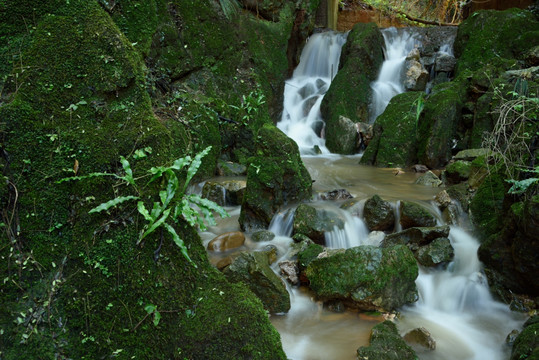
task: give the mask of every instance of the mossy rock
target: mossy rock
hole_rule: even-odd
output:
[[[416,258],[421,265],[433,267],[438,265],[442,263],[448,263],[453,260],[454,256],[454,250],[448,238],[437,238],[427,245],[421,248],[417,251]]]
[[[339,229],[344,228],[344,222],[335,214],[325,210],[317,209],[311,206],[304,204],[300,204],[297,208],[294,214],[293,229],[293,235],[298,234],[303,234],[318,244],[325,245],[325,233],[333,231],[336,226]]]
[[[368,111],[371,98],[371,92],[370,83],[375,80],[383,60],[383,37],[377,26],[373,23],[357,23],[348,35],[347,41],[343,47],[338,71],[321,103],[321,111],[326,123],[326,145],[330,151],[338,153],[351,153],[350,147],[343,149],[339,141],[347,130],[339,126],[339,117],[344,116],[354,122],[368,122],[369,116]]]
[[[539,359],[539,316],[535,315],[526,321],[523,329],[514,342],[510,360],[531,359]]]
[[[377,119],[374,128],[374,137],[369,144],[366,149],[360,163],[382,167],[406,167],[417,163],[417,115],[416,111],[420,101],[423,101],[423,94],[418,92],[408,92],[397,95],[393,97],[385,110]]]
[[[446,83],[435,86],[428,98],[418,124],[418,144],[417,155],[420,162],[432,169],[440,168],[446,165],[452,156],[453,141],[455,138],[458,125],[461,118],[461,112],[465,98],[466,87],[456,80],[452,82]]]
[[[471,162],[461,160],[457,160],[446,167],[445,174],[447,180],[451,183],[457,183],[465,181],[469,178],[471,171],[471,166],[472,168]]]
[[[437,238],[448,238],[450,230],[449,226],[445,225],[444,226],[430,227],[414,227],[395,233],[387,235],[383,240],[381,246],[386,247],[398,245],[407,245],[411,250],[415,252],[422,246],[424,246],[430,243]]]
[[[414,351],[402,338],[399,333],[395,324],[387,320],[373,327],[370,338],[370,345],[360,347],[357,351],[357,358],[360,360],[367,360],[371,359],[382,360],[417,360],[417,356]]]
[[[479,228],[481,234],[481,238],[484,239],[499,232],[503,226],[503,221],[500,221],[503,216],[503,206],[506,190],[506,186],[500,174],[492,173],[486,177],[477,190],[470,204],[471,221]]]
[[[477,12],[460,24],[454,46],[455,53],[458,59],[456,70],[457,77],[465,71],[474,71],[486,64],[503,65],[505,59],[518,59],[523,57],[527,50],[539,44],[539,23],[532,13],[528,11],[515,8],[503,11],[488,10]]]
[[[400,211],[401,215],[400,219],[400,223],[403,229],[407,229],[413,227],[432,227],[436,225],[436,219],[433,215],[429,213],[426,208],[416,203],[406,201],[402,201],[400,205]]]
[[[312,186],[312,181],[309,174],[301,160],[297,144],[273,125],[266,124],[258,131],[256,139],[256,152],[257,156],[252,159],[248,169],[247,186],[244,196],[239,221],[242,229],[267,228],[273,216],[281,206],[311,198]]]
[[[393,208],[390,203],[381,199],[379,195],[375,195],[365,201],[364,212],[364,218],[370,231],[383,231],[390,230],[394,227],[395,223],[395,219],[394,212]]]
[[[412,253],[406,246],[399,245],[394,247],[382,248],[371,246],[360,246],[341,251],[331,252],[326,256],[313,259],[307,267],[305,273],[310,283],[310,287],[319,299],[326,301],[341,300],[353,307],[363,310],[370,310],[389,311],[417,300],[417,292],[415,281],[418,274],[418,269],[416,261]]]

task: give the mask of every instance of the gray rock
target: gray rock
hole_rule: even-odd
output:
[[[297,285],[299,282],[299,269],[297,261],[286,260],[279,263],[279,267],[281,271],[281,273],[285,278],[285,279],[293,285]]]
[[[453,72],[456,64],[456,60],[454,56],[447,54],[442,53],[437,56],[435,62],[435,71],[438,72]]]
[[[402,201],[400,205],[400,212],[401,214],[400,223],[403,229],[407,229],[413,227],[431,227],[436,225],[436,220],[433,215],[428,212],[424,207],[416,203],[406,201]]]
[[[434,199],[440,209],[444,209],[448,207],[452,202],[451,198],[446,190],[443,190],[436,195]]]
[[[293,235],[298,234],[303,234],[318,244],[325,245],[325,233],[331,231],[336,227],[340,229],[344,228],[344,222],[332,212],[320,209],[317,209],[311,206],[304,204],[302,204],[297,207],[294,217],[293,224]]]
[[[405,334],[403,338],[409,344],[416,344],[426,349],[431,350],[436,350],[436,342],[432,337],[429,331],[423,327],[421,327],[412,330]]]
[[[447,263],[453,260],[454,256],[454,250],[448,238],[437,238],[427,245],[419,248],[419,249],[415,255],[419,263],[424,266],[431,267],[436,266],[442,263]]]
[[[432,187],[437,187],[441,185],[442,181],[431,171],[427,171],[425,174],[420,177],[416,179],[415,184],[417,184]]]
[[[264,242],[273,240],[275,238],[275,234],[273,232],[266,230],[262,230],[256,232],[251,235],[251,240],[255,242]]]
[[[209,199],[221,206],[232,205],[240,205],[242,201],[246,186],[246,181],[242,180],[227,180],[225,181],[207,181],[204,185],[202,191],[202,197]]]
[[[219,175],[222,176],[242,176],[246,175],[247,170],[246,166],[241,164],[228,161],[224,161],[220,160],[217,165],[217,170]]]
[[[414,91],[424,91],[426,87],[427,83],[429,79],[429,73],[419,61],[412,59],[405,61],[405,72],[404,85],[407,90]]]
[[[335,189],[337,190],[327,191],[329,192],[320,193],[319,196],[321,200],[333,200],[331,201],[350,199],[354,197],[345,189]]]
[[[449,226],[445,225],[444,226],[434,227],[413,227],[397,233],[387,235],[382,242],[381,247],[387,247],[394,246],[399,244],[408,246],[413,251],[417,251],[420,247],[428,244],[438,238],[447,238],[449,234],[450,230]]]
[[[491,154],[492,152],[491,150],[484,148],[480,149],[471,149],[463,150],[457,153],[454,157],[455,160],[459,160],[472,161],[478,157],[483,156],[487,156]]]
[[[395,221],[394,210],[390,203],[381,199],[378,195],[374,195],[374,196],[368,199],[365,203],[363,215],[368,227],[372,231],[383,231],[390,230],[394,227]]]

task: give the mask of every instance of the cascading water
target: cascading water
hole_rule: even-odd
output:
[[[301,54],[300,63],[293,73],[293,77],[286,82],[284,93],[284,106],[282,118],[277,125],[283,132],[296,141],[300,149],[301,154],[315,154],[318,148],[322,153],[329,153],[325,146],[325,141],[322,135],[324,124],[320,112],[320,106],[323,96],[327,91],[332,80],[337,73],[342,45],[346,42],[346,34],[329,31],[312,35]]]
[[[370,122],[373,123],[376,119],[385,109],[392,98],[396,95],[404,92],[405,90],[402,84],[402,70],[407,56],[414,47],[420,43],[411,33],[406,30],[398,30],[393,27],[387,29],[381,30],[385,41],[385,46],[384,53],[385,59],[383,63],[377,80],[370,85],[373,91],[373,96]]]

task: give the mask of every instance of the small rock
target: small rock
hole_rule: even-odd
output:
[[[482,156],[486,156],[492,154],[492,151],[488,149],[480,148],[482,149],[471,149],[463,150],[457,153],[454,157],[455,160],[459,160],[472,161],[476,158]]]
[[[358,148],[360,149],[364,149],[368,146],[374,135],[373,126],[372,124],[365,123],[361,122],[357,122],[356,125],[357,131],[359,135],[359,141]]]
[[[419,173],[424,173],[428,171],[428,167],[424,165],[420,164],[415,164],[417,165],[413,165],[412,168],[413,171]]]
[[[374,195],[365,202],[364,211],[364,218],[370,231],[384,231],[389,230],[393,228],[395,223],[395,218],[393,209],[390,203],[381,199],[378,195]]]
[[[273,240],[275,238],[275,234],[273,232],[266,230],[262,230],[256,232],[251,235],[251,240],[255,242],[265,242]]]
[[[400,223],[403,229],[407,229],[413,227],[432,227],[436,225],[436,220],[434,216],[428,212],[425,208],[418,204],[406,201],[402,201],[400,205],[400,209],[401,213]]]
[[[437,187],[441,185],[442,181],[431,171],[427,171],[424,175],[416,179],[415,184],[416,184],[433,187]]]
[[[222,259],[217,262],[216,266],[218,270],[222,271],[233,262],[234,258],[232,256],[228,256]]]
[[[248,168],[244,165],[239,164],[228,161],[219,161],[217,165],[217,171],[220,176],[239,176],[246,175],[247,169]]]
[[[456,60],[454,56],[447,54],[442,53],[437,56],[435,62],[435,71],[438,72],[452,72],[454,69],[456,64]]]
[[[520,333],[521,332],[516,329],[513,329],[507,336],[505,341],[507,345],[511,346],[512,347],[516,339]]]
[[[353,196],[345,189],[336,189],[338,190],[327,191],[329,192],[320,193],[319,196],[321,200],[334,200],[332,201],[339,200],[343,200],[353,198]]]
[[[416,254],[414,254],[419,263],[424,266],[432,267],[445,262],[446,263],[452,261],[454,257],[454,250],[448,238],[437,238],[427,245],[420,248],[419,249]]]
[[[211,251],[225,251],[237,248],[243,245],[245,241],[245,235],[241,232],[238,231],[234,232],[230,232],[219,235],[209,242],[207,249]]]
[[[430,350],[436,350],[436,342],[432,337],[429,331],[423,327],[421,327],[412,330],[404,335],[404,339],[407,343],[412,344],[416,344]]]
[[[299,270],[298,266],[297,261],[286,260],[279,263],[279,267],[281,271],[281,274],[284,275],[285,279],[293,285],[295,285],[299,283]]]
[[[268,262],[269,264],[273,264],[277,259],[278,251],[277,247],[274,245],[267,245],[260,251],[266,254],[268,258]]]
[[[448,207],[451,203],[452,202],[451,198],[445,189],[436,195],[434,200],[438,205],[439,208],[443,210],[444,209]]]
[[[418,60],[412,59],[406,60],[405,67],[405,74],[404,85],[407,90],[416,91],[424,91],[426,87],[427,83],[429,79],[429,73]]]

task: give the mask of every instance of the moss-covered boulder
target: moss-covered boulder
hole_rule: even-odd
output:
[[[400,204],[400,219],[399,221],[403,229],[407,229],[413,227],[432,227],[436,225],[436,218],[424,207],[416,203],[411,202],[407,201],[402,201]]]
[[[232,282],[241,282],[248,286],[251,290],[262,302],[267,310],[271,313],[282,313],[287,312],[290,308],[290,297],[284,283],[281,278],[277,276],[269,266],[268,255],[264,252],[255,252],[251,253],[243,253],[229,266],[223,271],[228,280]]]
[[[428,244],[438,238],[447,238],[449,234],[450,230],[449,226],[445,225],[444,226],[434,227],[415,227],[407,229],[397,233],[387,235],[382,242],[381,246],[386,247],[398,245],[407,245],[413,251],[417,251],[420,247]]]
[[[312,189],[312,180],[301,160],[297,144],[273,125],[266,124],[258,131],[256,139],[256,156],[251,159],[251,163],[248,169],[247,186],[244,196],[239,220],[242,229],[267,228],[273,216],[280,207],[287,204],[310,198]]]
[[[377,195],[375,195],[366,201],[364,206],[363,215],[368,227],[372,231],[385,231],[390,230],[394,227],[395,223],[394,209],[388,201],[385,201]]]
[[[453,142],[456,137],[456,132],[461,116],[462,107],[465,99],[466,88],[458,81],[436,85],[427,100],[423,111],[419,119],[418,128],[418,148],[417,153],[419,161],[431,168],[439,168],[445,166],[452,157]]]
[[[293,226],[293,235],[298,234],[305,235],[316,243],[321,245],[325,245],[325,233],[333,231],[335,227],[339,229],[345,228],[343,220],[338,217],[334,213],[321,209],[317,209],[309,205],[302,204],[297,207],[294,215]]]
[[[326,301],[331,300],[342,300],[350,306],[363,310],[371,310],[390,311],[405,304],[417,301],[417,292],[415,281],[418,274],[418,269],[416,261],[411,251],[405,246],[398,246],[386,248],[380,248],[372,246],[360,246],[341,251],[331,252],[326,256],[320,256],[310,262],[305,272],[310,283],[310,287],[319,299]]]
[[[466,161],[462,160],[457,160],[447,166],[444,173],[447,180],[450,184],[455,184],[460,182],[465,181],[469,178],[471,170],[471,162]]]
[[[535,359],[539,357],[539,316],[535,315],[528,319],[524,325],[523,329],[514,342],[511,354],[510,360],[529,359]]]
[[[357,23],[348,35],[348,39],[342,50],[338,73],[333,80],[321,104],[321,111],[326,124],[326,145],[330,151],[338,153],[352,153],[352,149],[342,147],[341,140],[348,130],[339,125],[339,117],[343,116],[350,119],[354,122],[368,122],[369,116],[368,112],[371,95],[370,83],[375,80],[383,60],[383,47],[384,41],[381,33],[376,24],[372,23],[367,24]]]
[[[418,92],[407,92],[393,97],[385,110],[377,119],[374,128],[374,137],[367,147],[361,160],[360,163],[384,167],[406,167],[417,163],[417,127],[418,115],[417,110],[423,100],[423,94]]]
[[[503,11],[488,10],[476,12],[459,26],[454,46],[454,50],[458,60],[456,68],[457,76],[466,71],[474,71],[487,64],[505,67],[510,64],[514,64],[516,59],[520,59],[524,57],[527,50],[539,44],[539,23],[536,17],[530,12],[514,8]]]
[[[358,360],[367,360],[371,359],[384,360],[416,360],[417,357],[414,351],[402,338],[399,333],[395,324],[389,321],[385,321],[373,327],[370,337],[370,345],[360,347],[357,351],[357,356]]]
[[[438,238],[435,239],[427,245],[419,248],[419,249],[415,255],[418,261],[421,265],[429,267],[436,266],[442,263],[448,263],[453,260],[454,256],[454,250],[448,238]]]

